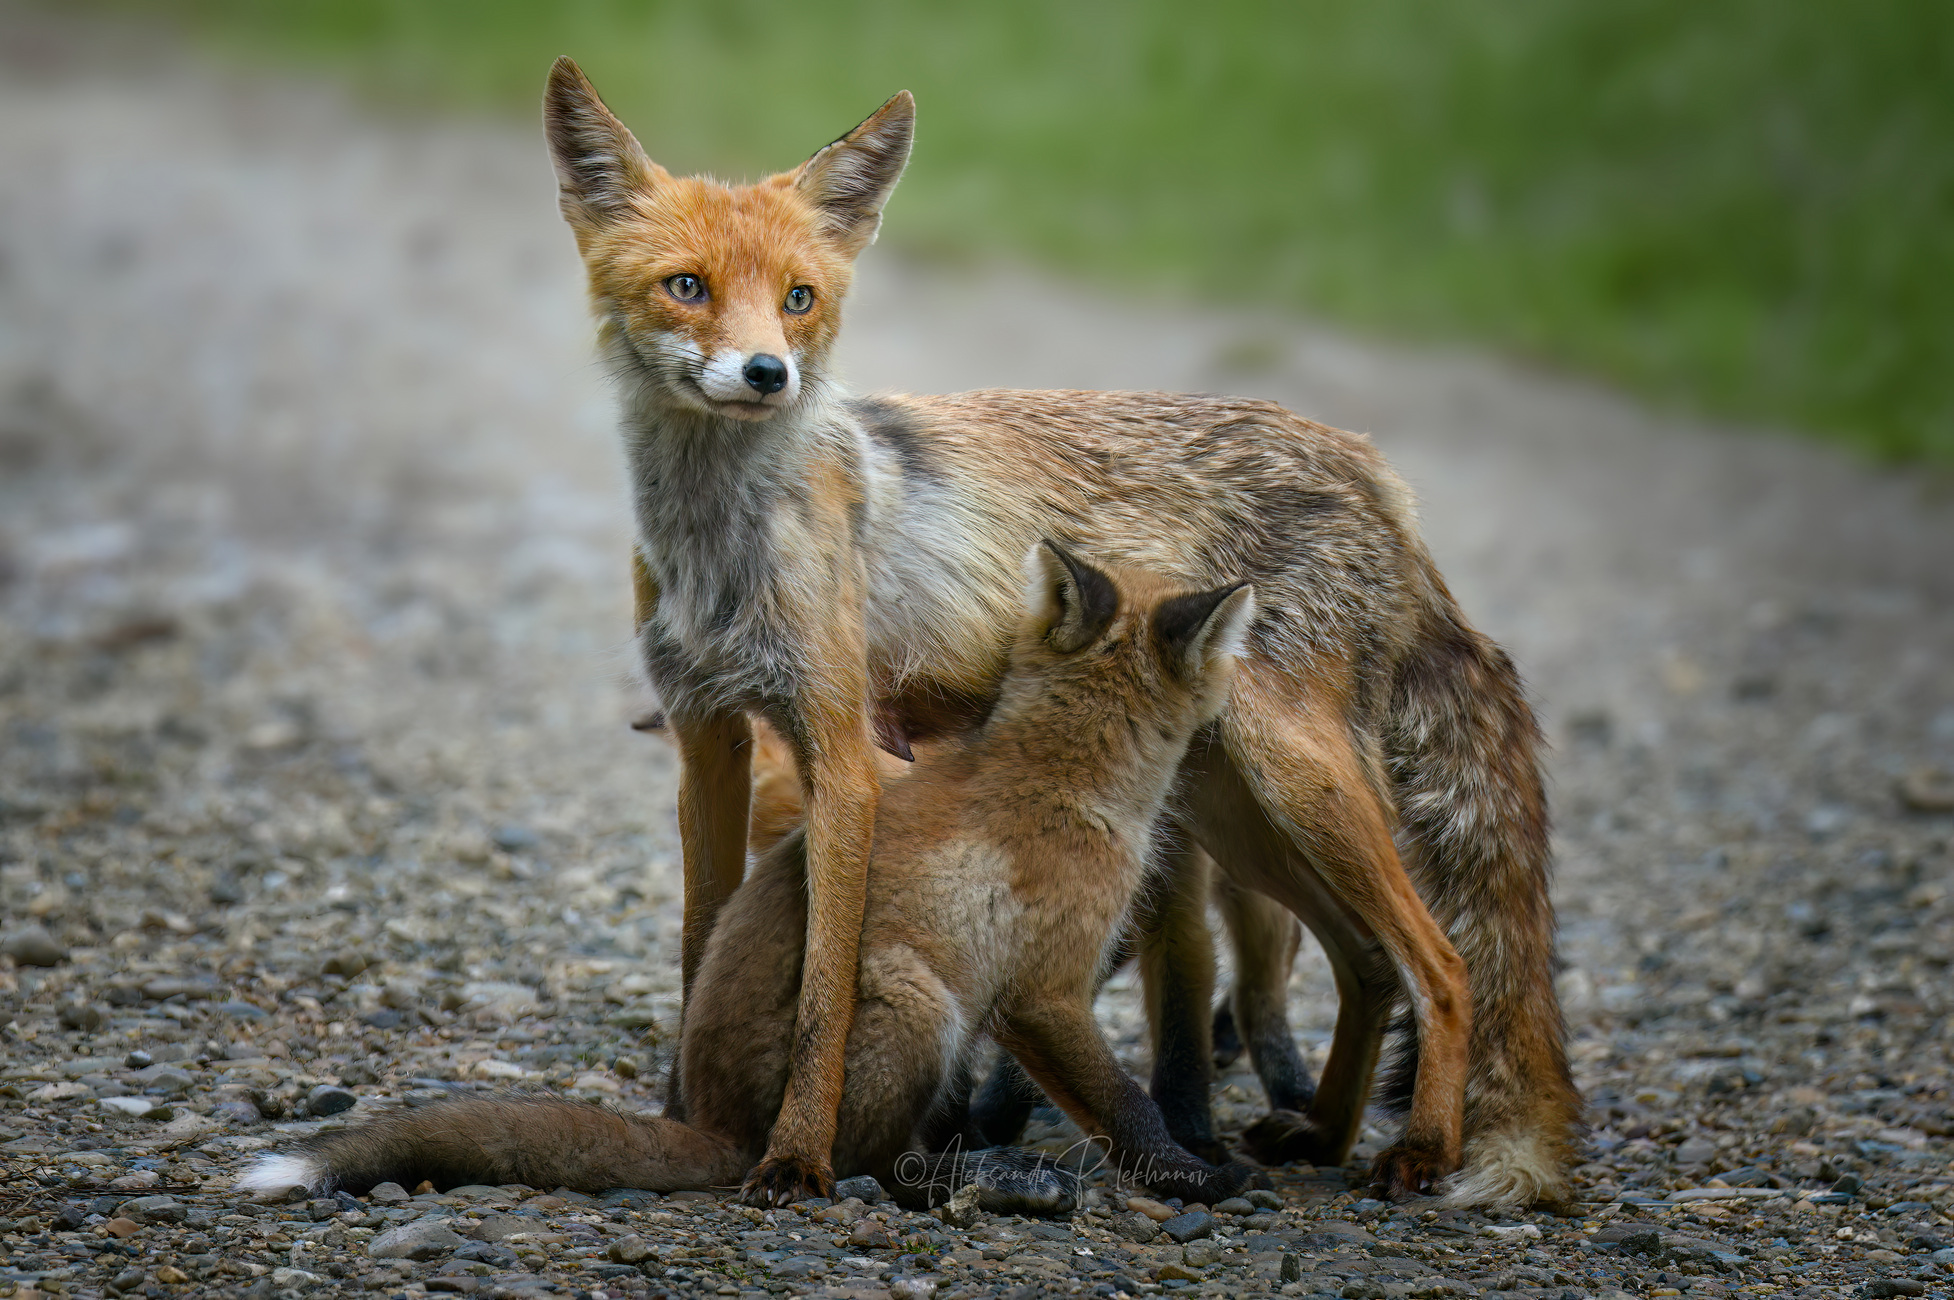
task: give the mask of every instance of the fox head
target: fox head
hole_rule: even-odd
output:
[[[908,91],[898,93],[860,125],[795,168],[747,186],[729,186],[701,177],[677,178],[648,158],[629,130],[609,111],[575,63],[560,57],[551,70],[544,106],[546,132],[560,187],[560,205],[583,257],[606,351],[621,374],[635,379],[661,407],[746,421],[766,420],[794,407],[820,385],[855,258],[876,236],[884,204],[909,158],[915,109]]]
[[[1234,662],[1256,612],[1253,591],[1246,582],[1195,591],[1134,569],[1101,570],[1049,540],[1033,548],[1026,558],[1025,610],[993,718],[1036,719],[1038,726],[1061,738],[1083,759],[1106,748],[1091,742],[1102,737],[1122,750],[1133,744],[1143,765],[1170,774],[1196,730],[1219,715],[1228,700]]]

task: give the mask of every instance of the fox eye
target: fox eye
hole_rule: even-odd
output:
[[[699,277],[689,274],[680,274],[668,278],[664,284],[671,296],[679,301],[695,301],[705,298],[705,286]]]
[[[795,286],[786,296],[784,307],[786,311],[792,314],[803,314],[811,309],[814,297],[812,289],[806,286]]]

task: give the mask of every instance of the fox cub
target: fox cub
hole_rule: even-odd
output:
[[[1210,1202],[1238,1193],[1256,1177],[1247,1165],[1211,1166],[1171,1141],[1157,1107],[1119,1065],[1092,1016],[1098,973],[1146,882],[1155,828],[1191,739],[1221,710],[1255,597],[1245,583],[1194,592],[1138,572],[1102,570],[1046,543],[1028,558],[1027,600],[995,709],[982,725],[925,751],[910,771],[889,781],[878,808],[853,1026],[834,1159],[839,1173],[871,1173],[901,1199],[916,1200],[975,1180],[996,1208],[1052,1212],[1071,1207],[1074,1176],[1026,1152],[928,1153],[921,1138],[964,1061],[987,1033],[1003,1046],[1132,1181],[1165,1195]],[[263,1161],[244,1181],[252,1189],[475,1183],[668,1190],[737,1183],[762,1154],[785,1091],[804,957],[807,843],[798,828],[766,850],[721,912],[695,982],[680,1041],[686,1122],[549,1099],[462,1100],[394,1113]]]

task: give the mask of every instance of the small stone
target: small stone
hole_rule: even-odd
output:
[[[1954,773],[1942,768],[1926,766],[1913,769],[1896,783],[1896,791],[1903,805],[1911,811],[1922,813],[1943,813],[1954,812]],[[1895,1294],[1919,1294],[1915,1291]]]
[[[1240,1217],[1252,1214],[1256,1207],[1244,1197],[1231,1197],[1221,1201],[1212,1207],[1213,1213]]]
[[[1706,1164],[1715,1157],[1717,1149],[1714,1143],[1701,1137],[1691,1137],[1679,1144],[1674,1150],[1674,1160],[1678,1166],[1690,1166]]]
[[[375,1203],[383,1205],[398,1205],[410,1199],[409,1193],[398,1184],[390,1181],[375,1185],[368,1193],[370,1199]]]
[[[1484,1224],[1479,1229],[1480,1235],[1510,1241],[1525,1239],[1539,1239],[1542,1235],[1539,1227],[1531,1222],[1517,1224]]]
[[[1618,1249],[1627,1254],[1645,1256],[1654,1255],[1661,1250],[1660,1234],[1653,1230],[1645,1229],[1624,1234],[1618,1241]]]
[[[518,824],[505,824],[496,828],[492,834],[492,838],[497,847],[508,853],[519,853],[531,851],[540,846],[540,837],[535,831],[528,827]]]
[[[633,1058],[629,1056],[620,1056],[611,1063],[611,1070],[620,1078],[627,1080],[636,1079],[640,1072],[639,1063]]]
[[[1220,1257],[1220,1247],[1211,1240],[1189,1242],[1182,1248],[1182,1261],[1190,1268],[1206,1268],[1216,1263]]]
[[[642,1238],[636,1234],[630,1234],[612,1242],[606,1253],[609,1259],[619,1264],[636,1265],[651,1257],[652,1251]]]
[[[893,1240],[887,1229],[875,1220],[864,1217],[854,1224],[848,1239],[849,1246],[856,1249],[884,1249],[893,1245]]]
[[[221,986],[207,976],[180,977],[160,976],[145,981],[141,987],[142,997],[155,1001],[162,1001],[181,996],[185,1001],[210,999],[221,992]]]
[[[931,1300],[937,1289],[937,1282],[931,1278],[910,1276],[896,1279],[889,1284],[889,1291],[894,1300]]]
[[[961,1188],[942,1206],[937,1209],[938,1216],[946,1225],[960,1229],[967,1229],[975,1226],[982,1220],[983,1214],[980,1205],[981,1189],[974,1183]]]
[[[242,883],[235,875],[225,874],[217,877],[209,887],[207,896],[212,903],[221,906],[234,905],[242,901],[245,895]]]
[[[241,1099],[231,1099],[215,1104],[209,1112],[211,1117],[222,1122],[239,1125],[248,1125],[262,1122],[265,1117],[252,1101]]]
[[[1858,1176],[1851,1174],[1844,1174],[1834,1181],[1830,1189],[1832,1193],[1849,1196],[1858,1194],[1863,1188],[1863,1182]]]
[[[1178,1215],[1161,1223],[1160,1230],[1172,1240],[1183,1245],[1190,1241],[1208,1236],[1212,1233],[1214,1220],[1212,1215],[1206,1211],[1196,1210]]]
[[[1160,1232],[1159,1224],[1153,1217],[1138,1211],[1130,1211],[1114,1218],[1110,1226],[1114,1234],[1130,1242],[1143,1243],[1153,1240]]]
[[[60,943],[42,926],[30,925],[8,933],[0,941],[0,953],[12,959],[18,966],[52,967],[67,959],[69,950]]]
[[[1189,1281],[1199,1281],[1203,1274],[1182,1264],[1169,1262],[1156,1268],[1154,1275],[1157,1280],[1164,1281],[1180,1280]]]
[[[1867,1283],[1865,1293],[1874,1300],[1885,1300],[1889,1297],[1925,1295],[1925,1282],[1908,1278],[1875,1278]]]
[[[123,1060],[124,1067],[131,1069],[140,1069],[145,1068],[152,1064],[152,1057],[147,1051],[135,1050],[128,1053]]]
[[[187,1212],[186,1207],[167,1194],[135,1198],[118,1207],[118,1215],[147,1224],[176,1224],[184,1222]]]
[[[119,1293],[124,1293],[139,1289],[147,1278],[140,1268],[129,1268],[119,1272],[107,1282],[110,1289]]]
[[[816,1221],[832,1223],[851,1227],[865,1213],[866,1205],[858,1198],[851,1197],[840,1200],[826,1208],[816,1212],[813,1217]]]
[[[1281,1257],[1280,1272],[1280,1280],[1285,1283],[1301,1281],[1304,1273],[1303,1264],[1301,1258],[1294,1254],[1286,1253]]]
[[[348,950],[334,954],[326,960],[321,969],[324,974],[348,977],[355,976],[366,970],[370,964],[365,955],[353,950]]]
[[[355,1093],[333,1085],[321,1084],[313,1088],[306,1097],[306,1114],[316,1118],[342,1113],[356,1106],[359,1099]]]
[[[170,1285],[179,1285],[189,1283],[190,1276],[180,1269],[172,1265],[165,1264],[156,1270],[156,1277],[159,1282]]]
[[[373,1259],[404,1259],[423,1261],[444,1256],[467,1243],[444,1218],[410,1223],[378,1235],[367,1245],[367,1254]]]
[[[1253,1206],[1265,1210],[1276,1211],[1283,1208],[1284,1202],[1279,1194],[1266,1189],[1255,1189],[1247,1192],[1243,1198]]]
[[[197,1082],[196,1076],[183,1069],[161,1064],[148,1067],[136,1073],[133,1078],[145,1091],[172,1098],[181,1096],[192,1090]]]
[[[484,1217],[475,1227],[470,1234],[478,1241],[486,1243],[498,1243],[518,1233],[528,1231],[532,1222],[511,1214],[491,1214]],[[405,1199],[405,1191],[392,1184],[384,1184],[381,1186],[392,1187]],[[376,1187],[374,1195],[378,1199]]]
[[[118,1238],[126,1238],[141,1231],[141,1225],[134,1220],[119,1216],[108,1220],[103,1226],[105,1231]]]
[[[871,1205],[887,1199],[887,1194],[878,1181],[871,1175],[860,1175],[837,1181],[835,1191],[836,1197],[843,1200],[854,1198]]]
[[[1139,1212],[1158,1222],[1164,1222],[1176,1216],[1179,1212],[1171,1207],[1150,1198],[1136,1196],[1128,1198],[1126,1205],[1129,1210]]]
[[[59,1023],[66,1029],[91,1032],[99,1028],[104,1020],[104,1013],[96,1006],[85,1003],[73,1003],[62,1006],[58,1014]]]

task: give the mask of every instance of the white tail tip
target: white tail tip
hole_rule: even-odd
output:
[[[282,1192],[296,1186],[316,1193],[324,1190],[325,1170],[323,1162],[315,1158],[297,1155],[269,1155],[261,1158],[238,1177],[238,1185],[241,1189],[255,1194]]]
[[[1542,1203],[1563,1202],[1571,1195],[1564,1167],[1549,1144],[1534,1134],[1491,1134],[1467,1143],[1464,1168],[1445,1183],[1442,1193],[1447,1208],[1515,1211]]]

